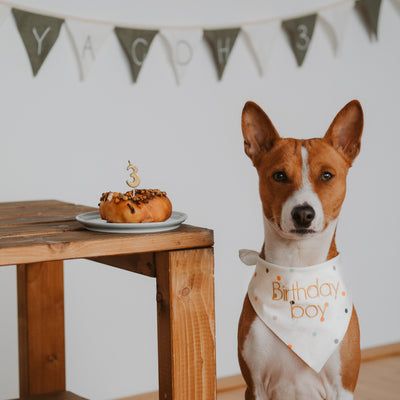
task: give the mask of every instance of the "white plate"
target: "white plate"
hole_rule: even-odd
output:
[[[81,223],[89,230],[110,233],[148,233],[172,230],[177,228],[186,220],[187,216],[185,213],[173,211],[169,219],[163,222],[143,223],[110,223],[102,219],[98,211],[94,211],[77,215],[76,219]]]

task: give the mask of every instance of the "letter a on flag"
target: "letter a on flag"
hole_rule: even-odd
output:
[[[70,36],[76,55],[79,66],[81,80],[84,80],[95,61],[104,43],[111,33],[113,29],[112,25],[86,22],[67,18],[66,23],[67,30]]]
[[[130,65],[133,81],[136,82],[140,71],[151,44],[158,31],[154,30],[139,30],[127,28],[115,27],[115,32],[126,55]]]
[[[16,9],[12,9],[19,33],[24,44],[29,57],[34,77],[37,74],[57,39],[60,31],[61,26],[64,21],[63,19],[32,13]]]
[[[230,29],[204,30],[204,37],[210,45],[212,52],[217,68],[218,75],[218,79],[221,80],[227,63],[231,52],[234,45],[237,37],[240,31],[240,28],[234,28]]]
[[[291,46],[295,56],[298,66],[301,66],[303,62],[311,41],[315,25],[317,14],[313,14],[306,16],[302,17],[283,21],[282,24],[288,33],[290,40]]]

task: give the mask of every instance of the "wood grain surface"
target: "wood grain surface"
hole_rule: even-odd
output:
[[[20,391],[20,396],[26,396],[65,390],[65,350],[64,327],[63,261],[47,262],[17,265],[18,304]]]
[[[75,218],[80,213],[96,210],[95,208],[65,203],[54,200],[10,203],[0,203],[0,265],[10,265],[64,259],[85,258],[138,253],[142,253],[189,248],[206,247],[213,245],[213,232],[207,229],[184,225],[174,230],[166,232],[139,234],[120,234],[93,232],[85,229]]]
[[[156,255],[158,318],[159,389],[159,398],[165,400],[214,400],[216,396],[215,343],[214,287],[213,270],[213,248],[183,250],[166,253],[160,253]]]

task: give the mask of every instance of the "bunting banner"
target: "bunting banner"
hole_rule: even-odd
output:
[[[331,40],[335,54],[339,53],[344,37],[345,31],[347,24],[351,9],[354,8],[353,3],[347,2],[333,8],[328,8],[319,12],[318,17],[322,24],[325,28]]]
[[[291,19],[282,22],[282,26],[286,29],[289,35],[291,46],[297,62],[298,66],[301,66],[303,63],[312,38],[316,21],[317,14],[313,14],[302,17]]]
[[[80,79],[84,80],[95,61],[103,45],[113,30],[113,25],[99,24],[80,21],[72,19],[68,19],[65,21],[67,30],[74,48],[80,72]]]
[[[378,22],[381,4],[381,0],[357,0],[356,4],[361,13],[361,14],[364,19],[368,29],[369,29],[371,35],[377,39],[378,35]]]
[[[151,44],[158,31],[154,30],[142,30],[126,28],[116,27],[115,32],[126,55],[130,66],[133,82],[136,82],[141,69]]]
[[[59,35],[63,19],[27,12],[22,10],[12,9],[16,24],[22,40],[25,46],[31,65],[34,77],[36,76],[44,61],[50,52]]]
[[[230,55],[240,30],[240,28],[232,28],[230,29],[204,30],[204,37],[210,45],[216,66],[217,67],[218,79],[221,80]]]
[[[52,13],[40,13],[33,10],[11,8],[6,0],[0,0],[0,27],[11,12],[14,17],[15,23],[26,51],[34,76],[36,76],[56,42],[63,24],[64,24],[74,50],[79,69],[80,80],[84,80],[88,75],[104,45],[113,32],[120,45],[129,65],[133,82],[137,82],[139,74],[150,50],[154,38],[158,33],[167,52],[167,59],[171,65],[177,85],[181,83],[192,63],[202,39],[208,44],[211,52],[211,58],[215,65],[218,80],[222,80],[239,34],[242,35],[260,74],[264,75],[268,65],[275,40],[280,32],[286,32],[296,62],[299,67],[303,65],[306,56],[309,51],[316,24],[321,24],[331,43],[336,56],[344,41],[346,27],[351,13],[355,9],[362,17],[362,21],[368,32],[371,40],[378,37],[379,16],[382,0],[338,0],[334,3],[326,5],[305,14],[300,14],[287,18],[277,18],[271,17],[241,24],[237,26],[203,27],[196,26],[182,27],[152,27],[120,26],[110,21],[95,21]],[[390,0],[391,5],[400,12],[400,0]]]
[[[174,72],[177,84],[180,84],[185,73],[193,59],[195,52],[197,49],[202,37],[202,29],[182,30],[163,29],[160,32],[161,37],[165,42],[170,62]]]
[[[269,21],[264,23],[252,24],[247,24],[242,27],[242,32],[255,59],[260,75],[264,75],[269,59],[269,57],[272,46],[279,32],[280,26],[280,21]]]

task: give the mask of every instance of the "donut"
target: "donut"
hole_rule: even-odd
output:
[[[172,206],[170,201],[165,192],[155,189],[136,189],[134,194],[133,190],[125,193],[109,192],[103,193],[100,199],[99,208],[101,218],[108,222],[121,223],[138,223],[161,222],[166,220],[171,216],[172,210]]]

